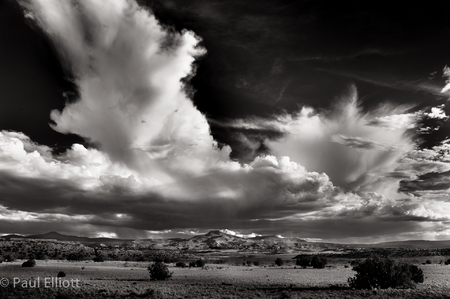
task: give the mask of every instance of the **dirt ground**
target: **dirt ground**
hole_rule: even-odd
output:
[[[91,262],[37,261],[36,268],[21,268],[22,261],[0,264],[0,285],[0,298],[450,298],[450,266],[435,264],[419,266],[425,273],[425,282],[412,290],[350,290],[347,285],[347,279],[356,273],[342,264],[335,264],[324,269],[305,269],[295,268],[292,264],[284,267],[256,266],[249,267],[243,266],[209,264],[204,268],[176,268],[171,266],[172,278],[165,281],[151,281],[147,269],[149,263],[127,262],[109,262],[97,263]],[[58,280],[57,275],[60,270],[67,274]],[[5,277],[9,283],[7,287]]]

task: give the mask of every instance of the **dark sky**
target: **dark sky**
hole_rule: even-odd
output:
[[[77,6],[42,0],[35,3],[8,0],[0,2],[0,131],[4,132],[2,147],[12,150],[21,141],[26,153],[18,158],[15,167],[26,170],[12,173],[13,162],[7,162],[0,170],[5,184],[0,187],[0,204],[5,214],[40,213],[40,222],[81,223],[79,234],[85,234],[93,228],[100,233],[148,235],[149,231],[226,228],[249,232],[290,234],[303,237],[333,239],[333,233],[326,232],[327,223],[342,218],[341,228],[362,221],[361,230],[335,233],[341,241],[422,238],[446,238],[450,214],[438,212],[447,209],[449,134],[448,107],[450,71],[446,72],[450,59],[450,21],[447,16],[450,4],[442,1],[403,5],[390,1],[202,1],[137,1],[144,10],[133,5],[119,13],[124,1],[114,0],[103,8],[89,0],[76,0]],[[118,193],[136,203],[116,227],[110,222],[121,209],[121,204],[101,215],[95,214],[103,201],[115,201]],[[68,165],[89,169],[102,156],[105,167],[88,173],[96,183],[80,183]],[[195,210],[199,204],[211,212],[222,207],[229,211],[227,218],[198,222]],[[16,184],[22,184],[42,196],[42,209],[24,199],[29,192],[15,190]],[[50,170],[26,157],[35,150],[49,163],[60,165],[65,170]],[[151,207],[155,223],[146,222],[136,209],[143,203]],[[72,202],[79,196],[93,203],[91,211]],[[60,191],[56,179],[66,179],[76,183]],[[275,164],[274,174],[258,168],[268,161]],[[178,215],[187,205],[193,214],[182,220]],[[195,34],[197,41],[186,54],[183,48]],[[180,80],[185,83],[179,95],[171,95]],[[380,232],[367,231],[368,226],[381,222]],[[266,193],[259,196],[254,188],[265,183]],[[284,222],[276,232],[268,219]],[[19,233],[34,233],[25,222]],[[129,191],[135,179],[141,191]],[[4,149],[3,162],[13,158]],[[159,52],[150,52],[151,44],[160,47]],[[15,138],[10,131],[24,133]],[[208,192],[197,191],[206,184]],[[305,228],[294,228],[300,221]],[[289,157],[293,167],[282,158]],[[212,151],[206,145],[216,143]],[[429,231],[443,232],[430,236]]]

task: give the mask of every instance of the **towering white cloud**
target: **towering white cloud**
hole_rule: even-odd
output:
[[[66,106],[62,112],[52,110],[51,117],[55,124],[54,129],[60,132],[77,134],[97,144],[113,161],[123,163],[128,167],[162,182],[170,182],[170,172],[197,172],[214,163],[227,158],[227,147],[222,155],[210,134],[206,120],[184,93],[180,79],[193,73],[192,64],[196,56],[201,55],[206,51],[197,46],[199,40],[192,32],[174,33],[162,28],[153,15],[132,1],[119,0],[111,1],[106,4],[102,1],[43,1],[24,2],[25,7],[33,12],[38,23],[54,41],[66,65],[75,74],[80,93],[80,101]]]
[[[415,126],[420,114],[416,113],[404,113],[404,107],[381,107],[369,114],[362,113],[358,106],[356,87],[351,86],[349,93],[342,96],[334,111],[327,115],[320,114],[310,107],[303,107],[297,113],[291,114],[286,113],[269,120],[260,118],[243,119],[231,122],[230,126],[243,129],[257,129],[270,130],[283,133],[285,137],[272,140],[267,140],[266,143],[275,155],[288,156],[311,171],[323,172],[330,176],[331,180],[339,186],[355,190],[373,180],[370,176],[375,173],[382,175],[395,169],[399,158],[407,152],[413,149],[415,145],[405,132]]]

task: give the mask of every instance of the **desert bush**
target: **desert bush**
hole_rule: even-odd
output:
[[[426,260],[426,264],[432,264],[431,260]]]
[[[183,268],[187,267],[186,263],[182,262],[177,262],[175,266],[178,267]]]
[[[313,256],[310,263],[312,267],[318,269],[325,268],[326,264],[327,266],[327,261],[326,257],[317,255],[316,255],[314,256]]]
[[[284,262],[281,258],[277,258],[275,261],[275,263],[277,266],[281,266],[285,263]]]
[[[421,269],[414,265],[398,262],[391,258],[388,257],[372,256],[363,261],[358,261],[354,263],[353,268],[357,273],[354,277],[350,277],[348,280],[350,287],[358,289],[371,289],[378,288],[376,289],[397,288],[410,288],[415,286],[415,283],[423,283],[423,273]]]
[[[197,260],[195,262],[195,266],[198,267],[204,267],[206,265],[206,261],[202,259]]]
[[[171,263],[178,262],[179,260],[175,258],[171,257],[166,257],[163,259],[164,263]]]
[[[84,257],[82,253],[80,252],[73,252],[69,253],[66,257],[66,259],[69,261],[80,261],[84,259]]]
[[[4,255],[4,261],[7,262],[13,262],[17,259],[16,258],[14,254],[8,254]]]
[[[99,254],[100,255],[95,256],[93,259],[94,262],[104,262],[104,259],[103,255]]]
[[[446,262],[443,264],[448,265],[450,264],[450,259],[446,260],[448,261],[444,261]]]
[[[253,261],[253,265],[256,266],[260,266],[260,261]]]
[[[168,266],[165,263],[161,262],[155,262],[148,267],[148,272],[149,270],[151,280],[165,280],[171,277],[173,273],[169,272]]]
[[[297,266],[301,266],[303,268],[307,268],[310,264],[311,260],[309,256],[302,256],[298,258],[297,257],[296,264]]]
[[[34,259],[30,259],[28,260],[22,264],[22,267],[35,267],[36,265],[36,263]]]
[[[409,270],[411,273],[411,280],[415,283],[423,283],[424,279],[423,271],[417,266],[415,265],[407,265],[409,266]]]
[[[66,277],[66,273],[63,271],[59,271],[57,275],[57,277]]]

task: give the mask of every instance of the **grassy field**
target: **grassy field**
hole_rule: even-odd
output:
[[[256,267],[238,266],[227,264],[209,264],[204,268],[182,268],[169,267],[173,274],[172,278],[166,281],[150,281],[147,269],[149,262],[110,262],[96,263],[92,262],[38,261],[36,268],[21,268],[22,260],[17,262],[0,264],[0,278],[6,278],[10,281],[8,286],[0,288],[0,298],[450,298],[450,266],[435,264],[420,265],[425,274],[425,282],[412,290],[352,290],[347,287],[347,278],[354,276],[354,272],[341,261],[331,261],[330,266],[324,269],[296,269],[292,263],[281,267],[273,267],[268,265]],[[45,278],[56,277],[59,271],[64,271],[67,275],[60,280],[70,281],[79,281],[78,287],[74,284],[65,288],[61,282],[61,287],[44,287]],[[39,288],[30,287],[39,280]],[[14,278],[17,279],[14,287]]]

